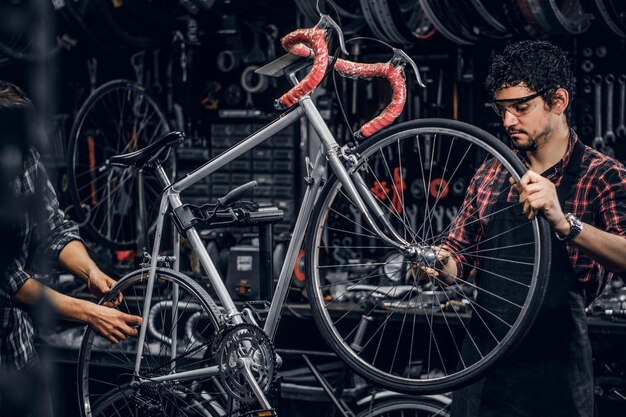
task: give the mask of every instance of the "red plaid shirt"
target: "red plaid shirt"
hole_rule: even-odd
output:
[[[562,207],[563,211],[571,213],[583,221],[600,229],[626,238],[626,168],[619,162],[586,145],[581,163],[578,181]],[[468,189],[463,206],[468,208],[460,213],[442,246],[452,252],[457,264],[459,277],[470,271],[464,271],[463,265],[473,265],[477,261],[467,256],[458,254],[462,249],[480,242],[485,232],[489,219],[485,214],[491,212],[491,206],[498,198],[501,192],[508,192],[507,202],[514,203],[518,201],[518,194],[508,185],[508,171],[498,162],[493,159],[483,164],[473,177]],[[570,243],[567,248],[572,265],[582,287],[587,304],[600,294],[613,275],[597,262],[591,259],[577,246]],[[574,145],[579,138],[572,129],[567,152],[564,158],[555,166],[542,174],[558,187],[563,177],[571,156]],[[529,165],[524,153],[516,152],[520,159]]]

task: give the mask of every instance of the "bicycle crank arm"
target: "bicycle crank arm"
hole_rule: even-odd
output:
[[[268,410],[271,409],[269,402],[266,397],[251,371],[251,360],[248,358],[238,358],[238,363],[245,378],[260,404],[263,408]]]

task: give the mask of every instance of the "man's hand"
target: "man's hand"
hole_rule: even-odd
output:
[[[96,267],[89,270],[87,278],[87,285],[90,292],[97,297],[101,298],[110,292],[116,282],[116,281],[104,273]],[[105,302],[104,305],[108,307],[114,307],[118,305],[122,302],[122,295],[119,291],[116,296],[110,301]]]
[[[142,317],[126,314],[114,308],[105,307],[100,305],[91,304],[93,307],[89,310],[87,322],[95,331],[111,342],[116,344],[126,339],[127,336],[136,336],[138,332],[135,326],[139,326],[142,321]]]
[[[452,285],[455,281],[457,273],[457,267],[455,262],[448,251],[439,246],[435,246],[434,248],[437,253],[437,260],[433,268],[422,266],[415,264],[411,266],[412,273],[415,279],[420,280],[425,280],[427,279],[437,283],[437,281],[446,285]]]
[[[534,219],[538,212],[542,211],[545,217],[553,228],[564,236],[569,233],[570,226],[563,212],[558,199],[556,188],[551,181],[531,170],[525,173],[517,184],[512,177],[508,179],[513,188],[519,195],[519,201],[523,206],[523,212],[530,220]]]
[[[138,332],[134,327],[142,324],[142,318],[124,313],[116,309],[98,305],[86,300],[74,298],[58,292],[43,285],[34,279],[28,279],[14,296],[12,301],[28,305],[32,305],[40,301],[41,297],[46,297],[57,313],[66,318],[88,324],[97,332],[113,343],[117,343],[129,336],[136,336]]]
[[[63,267],[78,277],[86,280],[88,288],[92,294],[99,298],[101,298],[110,292],[116,281],[101,271],[95,263],[90,257],[82,242],[75,240],[65,245],[59,254],[59,261]],[[111,301],[105,303],[106,306],[113,307],[120,304],[122,300],[122,296],[119,292]]]

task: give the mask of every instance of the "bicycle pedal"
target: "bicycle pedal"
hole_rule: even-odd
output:
[[[250,301],[246,301],[243,306],[249,308],[252,313],[254,314],[254,318],[258,325],[263,325],[267,318],[269,311],[270,307],[270,303],[265,300],[254,300]]]

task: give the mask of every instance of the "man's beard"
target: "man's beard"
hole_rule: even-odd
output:
[[[524,131],[512,130],[514,129],[509,130],[509,135],[516,133],[523,133],[527,135],[528,139],[526,143],[516,142],[512,138],[512,144],[514,148],[520,151],[536,151],[539,147],[548,137],[551,134],[552,130],[551,126],[547,125],[543,130],[535,136],[531,136],[531,135]]]

